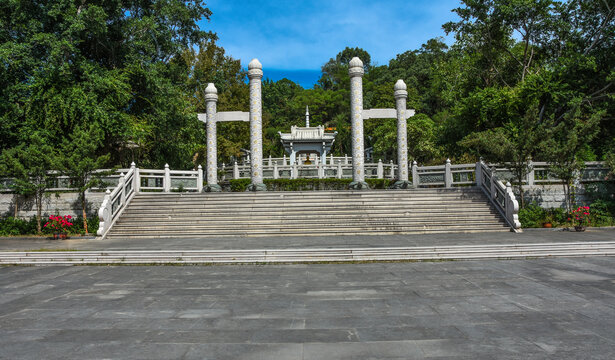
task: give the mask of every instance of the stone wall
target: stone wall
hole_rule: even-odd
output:
[[[65,192],[57,194],[51,194],[44,199],[42,212],[44,217],[52,214],[59,215],[65,215],[78,216],[82,214],[81,203],[79,200],[78,193]],[[15,200],[16,195],[9,193],[0,193],[0,216],[13,216],[14,212]],[[20,200],[18,216],[25,219],[36,216],[36,206],[33,197],[25,200]],[[88,214],[92,214],[97,212],[103,200],[105,192],[90,192],[86,194]]]
[[[527,204],[531,203],[535,203],[544,208],[565,208],[565,195],[562,185],[534,185],[534,186],[524,186],[524,198]],[[592,183],[588,184],[581,184],[576,190],[576,200],[579,205],[590,204],[595,198],[600,197],[610,194],[612,197],[615,192],[615,184],[611,183]],[[518,195],[515,188],[516,195]]]

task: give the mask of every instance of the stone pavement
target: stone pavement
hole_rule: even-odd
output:
[[[615,353],[615,257],[501,261],[239,266],[0,267],[0,359],[93,359],[112,358],[135,359],[419,359],[614,359]]]
[[[539,243],[590,241],[615,241],[615,228],[592,228],[583,233],[544,229],[529,229],[520,234],[503,232],[489,233],[416,234],[412,235],[328,236],[239,237],[164,239],[157,238],[145,239],[116,239],[96,240],[92,238],[82,238],[78,237],[66,240],[50,240],[43,238],[20,239],[7,237],[0,237],[0,251],[16,251],[46,249],[105,250],[163,250],[258,249],[309,248],[386,247],[497,244],[528,243],[532,244]]]

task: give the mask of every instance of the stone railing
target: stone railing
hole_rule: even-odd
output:
[[[98,212],[99,220],[99,227],[97,233],[98,236],[105,237],[108,231],[119,217],[127,205],[139,190],[138,184],[139,186],[138,175],[139,169],[136,168],[133,162],[130,169],[125,175],[121,174],[119,178],[118,184],[112,191],[107,189],[103,202]]]
[[[521,230],[521,224],[518,218],[519,205],[513,192],[510,182],[505,183],[498,179],[497,171],[495,167],[490,168],[481,161],[476,164],[475,176],[476,174],[476,185],[480,187],[498,211],[504,218],[513,231],[518,232]]]
[[[203,184],[204,174],[201,166],[199,165],[197,170],[170,170],[168,164],[166,164],[164,170],[150,169],[139,169],[138,174],[139,191],[144,192],[163,192],[167,193],[173,191],[202,192],[203,188]]]
[[[272,179],[319,178],[352,178],[352,162],[350,157],[328,157],[328,164],[290,164],[287,158],[272,158],[264,160],[263,169],[264,178]],[[415,187],[443,187],[470,186],[476,184],[475,164],[451,164],[448,160],[444,165],[420,166],[414,161],[410,167],[412,182]],[[145,191],[202,191],[203,187],[204,172],[200,165],[197,170],[169,170],[168,165],[163,169],[140,169],[138,175],[138,185]],[[558,184],[560,180],[553,177],[546,162],[529,162],[527,177],[521,182],[526,185]],[[587,183],[605,181],[610,169],[602,162],[586,162],[585,167],[578,176],[577,183]],[[391,162],[380,162],[364,164],[365,177],[376,179],[395,179],[399,168]],[[218,172],[218,178],[222,181],[234,179],[250,178],[250,164],[234,164],[230,166],[222,164]],[[101,178],[108,186],[89,190],[95,192],[115,189],[122,174],[129,173],[130,169],[115,169],[115,174],[105,175]],[[69,177],[59,175],[54,178],[50,192],[75,191]],[[505,164],[497,166],[498,179],[516,184],[512,171]],[[10,193],[11,179],[0,179],[0,192]],[[97,170],[108,173],[108,169]]]
[[[283,161],[280,165],[273,159],[270,166],[267,160],[263,166],[263,178],[272,179],[322,178],[352,178],[352,164],[344,162],[343,158],[333,164],[323,164],[319,163],[309,164],[288,164]],[[365,177],[379,179],[394,179],[398,168],[396,164],[379,161],[378,163],[365,164]],[[221,171],[222,181],[226,180],[235,179],[250,178],[250,165],[240,164],[235,162],[231,168],[223,164]]]

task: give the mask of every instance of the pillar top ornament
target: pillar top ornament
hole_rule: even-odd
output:
[[[257,58],[255,58],[251,60],[251,61],[248,65],[248,77],[251,79],[256,78],[254,79],[259,79],[263,77],[262,65]]]
[[[406,98],[408,94],[407,89],[407,87],[405,83],[402,79],[400,79],[395,83],[394,88],[394,92],[395,98]]]
[[[217,101],[218,100],[217,89],[213,83],[208,83],[208,84],[205,90],[205,100],[206,102],[211,101]]]
[[[356,76],[362,77],[364,74],[363,62],[357,57],[353,57],[349,63],[349,73],[350,77],[358,77]]]

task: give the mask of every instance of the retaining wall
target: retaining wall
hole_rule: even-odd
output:
[[[58,194],[51,194],[44,198],[42,212],[44,217],[52,214],[59,215],[63,215],[80,216],[82,212],[78,193],[67,192],[63,192]],[[13,216],[14,212],[16,195],[9,193],[0,193],[0,216]],[[28,218],[36,216],[36,205],[33,197],[24,200],[22,196],[19,202],[18,216],[22,218]],[[87,208],[88,215],[97,212],[103,200],[105,192],[91,192],[86,194]]]

